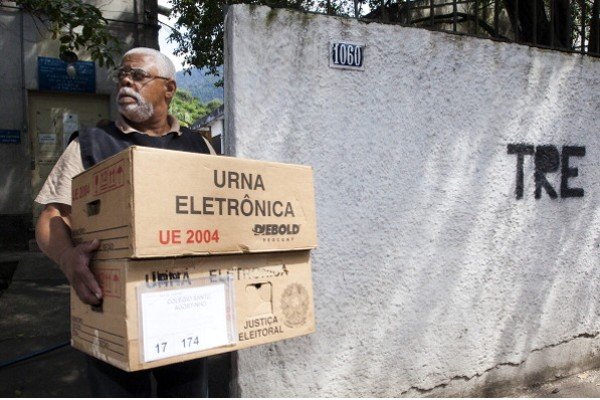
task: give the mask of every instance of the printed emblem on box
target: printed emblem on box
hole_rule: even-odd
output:
[[[101,287],[104,296],[107,297],[122,298],[121,283],[122,279],[120,270],[116,269],[105,269],[100,271],[96,275],[97,279]]]
[[[289,327],[292,328],[301,326],[305,324],[307,320],[307,313],[309,308],[310,298],[307,291],[304,286],[298,283],[294,283],[287,286],[282,295],[281,300],[281,307],[285,317],[284,324]]]
[[[113,190],[123,186],[125,182],[124,171],[124,160],[123,160],[102,169],[93,175],[93,192],[96,196]]]

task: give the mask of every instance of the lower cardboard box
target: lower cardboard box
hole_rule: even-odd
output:
[[[95,260],[92,269],[103,289],[103,302],[99,307],[83,304],[71,290],[71,343],[73,347],[126,371],[136,371],[237,350],[309,334],[315,331],[315,326],[310,255],[310,251],[180,258]]]

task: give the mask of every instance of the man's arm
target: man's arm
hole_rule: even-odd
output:
[[[81,300],[85,303],[94,305],[101,303],[102,293],[101,288],[89,268],[90,259],[93,252],[98,249],[100,243],[97,239],[73,247],[71,236],[71,206],[58,203],[51,203],[46,205],[39,217],[36,227],[36,240],[41,250],[51,259],[58,264]]]

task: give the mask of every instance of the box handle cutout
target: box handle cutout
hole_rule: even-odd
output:
[[[268,282],[259,282],[248,284],[246,286],[246,297],[247,303],[246,305],[248,316],[253,316],[273,313],[273,292],[272,283]]]
[[[101,205],[101,201],[102,200],[98,199],[87,203],[87,213],[88,217],[91,216],[97,215],[100,213]]]
[[[94,312],[103,313],[103,298],[100,303],[101,304],[95,305],[91,305],[91,310]]]

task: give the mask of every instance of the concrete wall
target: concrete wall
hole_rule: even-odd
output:
[[[313,254],[317,333],[310,336],[239,352],[239,381],[243,396],[401,396],[492,395],[510,386],[552,378],[600,364],[600,282],[599,278],[600,210],[598,206],[600,131],[599,106],[600,62],[596,59],[461,36],[260,7],[232,6],[226,18],[226,149],[234,156],[313,165],[315,173],[319,247]],[[365,44],[364,72],[329,68],[327,52],[330,40]],[[541,198],[535,199],[534,155],[508,154],[519,150],[536,152]],[[518,161],[522,156],[523,196],[518,199]],[[550,198],[548,184],[557,192],[557,198]],[[567,156],[585,150],[585,156]],[[561,175],[566,183],[561,194]]]

